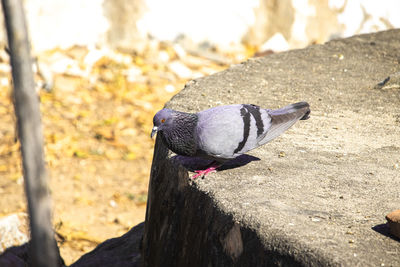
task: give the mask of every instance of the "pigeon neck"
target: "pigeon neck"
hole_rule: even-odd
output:
[[[195,131],[197,124],[198,118],[199,117],[195,114],[180,112],[176,112],[173,117],[173,126],[166,129],[162,131],[161,136],[166,146],[174,152],[180,155],[191,156],[196,154],[197,148],[197,141],[195,135]]]

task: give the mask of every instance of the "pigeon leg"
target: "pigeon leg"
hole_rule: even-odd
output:
[[[194,180],[199,177],[200,177],[204,178],[208,173],[216,171],[217,169],[223,165],[223,162],[214,161],[210,163],[209,167],[205,170],[199,170],[193,171],[197,173],[190,179]]]
[[[211,167],[210,167],[205,170],[197,170],[194,172],[198,173],[194,175],[191,179],[194,180],[199,177],[205,177],[208,173],[213,172],[217,169],[218,166],[213,166]]]

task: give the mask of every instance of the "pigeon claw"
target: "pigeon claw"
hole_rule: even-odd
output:
[[[198,178],[199,177],[203,177],[203,178],[208,174],[212,172],[215,172],[216,171],[216,167],[211,167],[204,170],[200,170],[194,171],[198,174],[196,174],[190,179],[194,180]]]

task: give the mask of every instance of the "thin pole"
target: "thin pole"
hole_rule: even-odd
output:
[[[51,204],[47,184],[47,177],[44,160],[43,139],[38,97],[35,91],[32,67],[32,59],[30,53],[30,47],[24,13],[22,4],[20,0],[2,0],[3,10],[7,32],[14,89],[14,100],[15,110],[17,118],[19,139],[21,144],[22,161],[25,185],[25,190],[27,198],[30,221],[31,237],[29,248],[29,266],[39,267],[52,266],[59,266],[59,251],[55,240],[51,222]]]

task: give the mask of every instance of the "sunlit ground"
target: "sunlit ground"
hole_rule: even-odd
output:
[[[54,50],[38,55],[39,64],[36,78],[40,100],[45,142],[46,160],[48,165],[50,185],[54,213],[53,220],[62,256],[68,265],[106,239],[122,235],[129,229],[144,220],[149,174],[154,141],[149,137],[154,113],[158,110],[191,79],[208,75],[226,68],[232,63],[238,63],[253,53],[252,49],[241,48],[226,53],[206,52],[207,59],[200,55],[188,54],[178,45],[151,42],[143,54],[137,55],[120,53],[108,50],[89,49],[85,47],[76,47],[66,50]],[[0,216],[26,210],[19,150],[19,143],[15,141],[15,120],[11,97],[10,69],[6,52],[0,54],[0,138]],[[48,86],[49,90],[40,88],[44,85]]]

